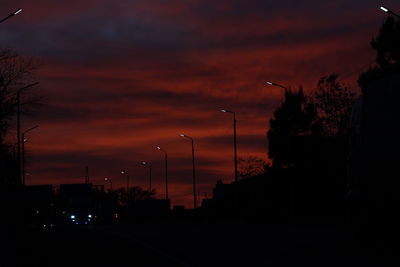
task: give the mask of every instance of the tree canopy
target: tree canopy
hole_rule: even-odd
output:
[[[339,134],[343,134],[348,132],[351,116],[352,108],[355,98],[355,94],[350,91],[348,87],[338,81],[338,74],[332,74],[321,78],[318,83],[317,88],[313,96],[313,100],[317,113],[317,119],[321,125],[322,133],[330,136]]]
[[[381,67],[383,67],[391,64],[400,61],[400,20],[396,20],[395,18],[390,16],[386,20],[381,27],[377,37],[372,39],[371,44],[372,48],[376,50],[377,54],[376,61]]]
[[[28,86],[35,83],[34,71],[36,70],[37,65],[34,59],[30,57],[25,57],[18,54],[14,51],[8,49],[0,50],[0,143],[2,143],[2,139],[8,131],[12,120],[17,110],[17,95],[20,94],[20,104],[24,109],[25,113],[29,113],[28,107],[39,103],[41,98],[39,95],[32,92],[34,86]]]

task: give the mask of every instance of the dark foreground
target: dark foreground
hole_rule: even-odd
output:
[[[356,241],[351,233],[333,227],[309,225],[296,226],[281,224],[271,224],[230,222],[204,223],[183,222],[179,223],[153,223],[109,225],[72,228],[59,228],[52,231],[27,231],[23,235],[21,231],[14,241],[13,250],[9,246],[0,266],[111,266],[294,266],[394,266],[395,254],[393,250],[377,245],[372,246],[361,245]]]

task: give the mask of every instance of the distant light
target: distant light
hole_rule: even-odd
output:
[[[36,214],[39,214],[39,210],[36,210]]]
[[[224,109],[223,109],[220,111],[226,113],[228,111]]]
[[[90,214],[89,213],[88,218],[92,218],[92,215]]]
[[[22,8],[18,9],[15,13],[14,11],[14,15],[16,15],[22,11]]]
[[[265,82],[270,85],[273,85],[273,83],[269,81]]]
[[[85,222],[85,225],[89,224],[87,223],[89,222]]]
[[[23,141],[24,142],[25,142],[29,139],[24,138]]]
[[[159,150],[161,150],[161,147],[157,146],[156,148]]]
[[[105,181],[108,181],[108,178],[106,176]]]
[[[185,137],[185,135],[184,134],[180,134],[181,137]]]
[[[76,222],[76,225],[80,224],[78,223],[80,222]]]
[[[70,217],[71,219],[75,219],[75,215],[71,215]]]
[[[388,11],[389,13],[389,9],[386,8],[382,6],[381,5],[380,9],[387,13]]]
[[[122,169],[121,174],[125,174],[125,170],[124,172]]]
[[[142,164],[145,165],[148,163],[143,161]]]

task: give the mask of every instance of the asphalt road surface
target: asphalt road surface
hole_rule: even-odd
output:
[[[91,227],[78,227],[80,228],[57,229],[53,231],[27,231],[23,236],[19,236],[13,250],[9,255],[8,264],[3,266],[66,266],[70,267],[81,266],[106,266],[110,267],[119,266],[177,266],[168,260],[148,249],[131,242],[127,239],[121,238],[116,235],[100,232]]]
[[[182,223],[153,223],[106,225],[100,226],[56,229],[52,231],[33,231],[19,232],[18,236],[14,241],[13,249],[8,251],[8,263],[0,263],[0,267],[15,266],[171,266],[177,267],[236,266],[340,266],[399,266],[389,264],[395,254],[390,250],[383,248],[377,248],[361,247],[354,239],[351,233],[327,227],[279,225],[256,223],[234,223],[230,222],[206,223],[180,222]]]
[[[165,257],[178,264],[176,266],[209,267],[220,266],[314,266],[338,266],[342,267],[351,266],[392,266],[393,260],[396,256],[396,252],[382,247],[363,247],[356,241],[351,233],[334,227],[310,225],[297,225],[229,222],[220,222],[216,223],[186,223],[142,224],[111,226],[103,226],[100,231],[113,234],[132,241],[137,244]]]

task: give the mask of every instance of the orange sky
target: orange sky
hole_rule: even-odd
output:
[[[374,54],[368,43],[387,15],[378,10],[379,1],[277,1],[212,0],[70,1],[16,1],[1,2],[3,16],[20,7],[24,11],[0,26],[0,39],[2,47],[12,47],[21,54],[36,57],[40,63],[36,78],[40,83],[40,92],[46,99],[46,106],[37,111],[35,117],[23,117],[23,129],[36,125],[40,127],[30,133],[27,145],[27,184],[50,183],[54,184],[84,182],[85,166],[89,166],[91,180],[96,184],[103,183],[105,177],[112,178],[114,187],[125,186],[125,178],[118,172],[122,169],[130,170],[133,184],[147,186],[146,170],[136,162],[151,161],[153,165],[153,183],[160,197],[164,195],[163,156],[154,146],[159,145],[168,152],[169,164],[170,195],[174,205],[191,205],[192,184],[191,153],[190,142],[180,137],[180,132],[195,138],[197,176],[200,193],[210,195],[217,179],[229,182],[233,180],[233,143],[232,115],[220,112],[221,108],[233,110],[237,113],[238,155],[242,157],[254,155],[267,159],[268,144],[266,138],[269,118],[282,99],[283,93],[280,88],[266,86],[265,81],[270,80],[289,86],[303,85],[307,92],[313,91],[320,76],[338,73],[357,92],[357,75],[374,61]],[[386,5],[395,10],[400,10],[400,2],[385,1]]]

